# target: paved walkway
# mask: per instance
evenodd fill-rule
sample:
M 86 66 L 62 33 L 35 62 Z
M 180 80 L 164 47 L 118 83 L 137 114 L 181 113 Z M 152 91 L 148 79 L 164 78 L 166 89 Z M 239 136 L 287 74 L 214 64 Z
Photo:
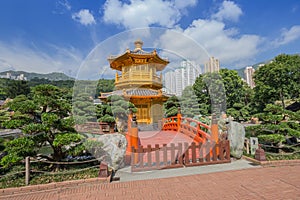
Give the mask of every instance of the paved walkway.
M 0 194 L 0 199 L 16 200 L 39 199 L 70 199 L 74 200 L 79 199 L 99 199 L 103 200 L 120 199 L 165 199 L 213 199 L 239 199 L 299 199 L 300 195 L 300 165 L 294 166 L 286 166 L 261 168 L 263 167 L 239 170 L 202 174 L 155 179 L 112 183 L 108 184 L 100 183 L 93 183 L 83 184 L 76 186 L 63 186 L 58 189 L 52 189 L 40 191 L 38 185 L 35 190 L 21 192 L 10 195 L 6 195 Z
M 255 165 L 254 165 L 250 162 L 243 159 L 239 159 L 241 160 L 234 160 L 230 163 L 211 165 L 200 166 L 192 167 L 178 168 L 163 170 L 156 170 L 141 172 L 137 172 L 131 173 L 131 168 L 129 167 L 123 168 L 117 171 L 116 175 L 114 176 L 119 177 L 120 177 L 120 182 L 132 181 L 139 180 L 156 179 L 161 178 L 165 178 L 181 176 L 193 175 L 198 174 L 205 174 L 215 172 L 220 172 L 225 171 L 236 170 L 252 168 L 257 168 L 261 166 Z

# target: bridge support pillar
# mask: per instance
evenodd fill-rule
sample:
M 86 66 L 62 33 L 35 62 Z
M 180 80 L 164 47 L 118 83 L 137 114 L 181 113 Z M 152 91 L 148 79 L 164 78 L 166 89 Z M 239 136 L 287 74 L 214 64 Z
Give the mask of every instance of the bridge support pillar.
M 137 122 L 135 114 L 134 116 L 131 110 L 128 116 L 128 131 L 126 135 L 127 145 L 125 158 L 125 162 L 126 164 L 130 164 L 132 162 L 131 159 L 132 151 L 132 147 L 135 147 L 133 148 L 138 149 L 139 145 L 138 130 Z M 134 156 L 134 163 L 137 163 L 138 161 L 138 156 L 137 152 Z

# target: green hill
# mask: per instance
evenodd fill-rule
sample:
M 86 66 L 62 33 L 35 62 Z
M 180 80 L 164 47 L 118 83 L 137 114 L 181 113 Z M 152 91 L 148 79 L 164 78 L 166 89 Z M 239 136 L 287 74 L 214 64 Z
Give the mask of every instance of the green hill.
M 19 76 L 20 74 L 24 74 L 24 75 L 27 79 L 28 80 L 35 79 L 33 78 L 46 79 L 55 81 L 62 80 L 74 80 L 74 78 L 68 76 L 63 73 L 58 72 L 54 72 L 46 74 L 42 74 L 30 72 L 20 71 L 14 71 L 10 70 L 8 71 L 0 72 L 0 75 L 6 75 L 7 73 L 11 73 L 12 76 Z

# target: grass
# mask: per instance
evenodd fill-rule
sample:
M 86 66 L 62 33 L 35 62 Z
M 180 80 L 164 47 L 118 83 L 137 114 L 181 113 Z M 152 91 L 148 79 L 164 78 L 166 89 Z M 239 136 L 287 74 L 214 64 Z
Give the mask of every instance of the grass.
M 282 160 L 293 160 L 300 159 L 300 152 L 292 154 L 290 153 L 283 154 L 279 153 L 270 153 L 265 151 L 266 159 L 267 161 Z M 245 152 L 242 154 L 244 155 L 251 158 L 255 159 L 255 155 L 248 154 Z
M 283 154 L 270 154 L 266 153 L 266 159 L 270 161 L 277 160 L 291 160 L 300 159 L 300 153 L 290 154 L 285 155 Z
M 46 174 L 40 173 L 31 173 L 30 180 L 30 185 L 43 184 L 54 182 L 59 182 L 73 180 L 85 179 L 94 178 L 98 177 L 99 170 L 98 166 L 94 168 L 89 168 L 81 171 L 75 172 L 68 170 L 62 170 L 56 173 L 50 173 Z M 25 173 L 20 173 L 18 174 L 10 175 L 8 174 L 0 178 L 0 188 L 18 187 L 25 186 Z M 9 173 L 13 174 L 13 172 Z M 21 169 L 20 167 L 19 170 Z

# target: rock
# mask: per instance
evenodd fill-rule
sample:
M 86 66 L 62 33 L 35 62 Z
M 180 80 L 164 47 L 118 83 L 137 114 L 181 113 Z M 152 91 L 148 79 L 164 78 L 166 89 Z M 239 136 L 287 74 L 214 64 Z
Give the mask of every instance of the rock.
M 227 125 L 228 129 L 228 139 L 230 142 L 230 155 L 236 158 L 241 158 L 243 154 L 244 143 L 245 135 L 245 129 L 243 125 L 237 122 L 233 121 L 229 121 L 229 124 Z
M 120 134 L 107 134 L 101 136 L 97 138 L 97 141 L 104 143 L 101 149 L 101 152 L 98 153 L 101 155 L 97 155 L 98 159 L 100 157 L 103 161 L 107 162 L 109 166 L 115 170 L 119 169 L 125 166 L 125 161 L 124 159 L 126 151 L 127 141 L 124 135 Z

